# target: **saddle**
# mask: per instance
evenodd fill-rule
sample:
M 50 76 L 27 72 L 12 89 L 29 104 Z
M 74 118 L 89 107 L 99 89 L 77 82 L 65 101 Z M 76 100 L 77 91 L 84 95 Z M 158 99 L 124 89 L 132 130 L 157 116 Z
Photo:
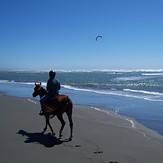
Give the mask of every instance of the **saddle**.
M 57 95 L 59 96 L 55 96 L 53 99 L 58 101 L 59 102 L 63 102 L 68 101 L 69 97 L 68 99 L 68 96 L 64 95 Z
M 69 97 L 65 95 L 58 95 L 54 97 L 53 97 L 49 100 L 46 102 L 47 107 L 46 108 L 45 110 L 47 111 L 44 111 L 50 114 L 52 114 L 56 113 L 63 102 L 67 102 L 69 99 Z

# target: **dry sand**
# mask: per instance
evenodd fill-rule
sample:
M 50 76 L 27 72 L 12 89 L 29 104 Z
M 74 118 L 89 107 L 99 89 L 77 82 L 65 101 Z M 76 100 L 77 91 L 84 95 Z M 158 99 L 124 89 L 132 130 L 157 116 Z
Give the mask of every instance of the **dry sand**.
M 51 136 L 49 128 L 46 133 L 42 134 L 42 130 L 45 124 L 44 117 L 39 116 L 40 106 L 38 101 L 35 103 L 29 99 L 10 97 L 0 94 L 0 135 L 0 162 L 3 163 L 63 163 L 109 163 L 113 162 L 124 163 L 162 163 L 163 159 L 163 137 L 135 122 L 135 125 L 124 117 L 116 115 L 111 112 L 107 113 L 96 110 L 89 107 L 81 106 L 74 106 L 73 112 L 74 132 L 72 141 L 67 141 L 69 134 L 69 126 L 67 117 L 64 114 L 64 118 L 67 123 L 63 132 L 63 137 L 59 141 L 58 136 L 60 124 L 56 116 L 51 120 L 51 124 L 56 133 L 56 136 Z

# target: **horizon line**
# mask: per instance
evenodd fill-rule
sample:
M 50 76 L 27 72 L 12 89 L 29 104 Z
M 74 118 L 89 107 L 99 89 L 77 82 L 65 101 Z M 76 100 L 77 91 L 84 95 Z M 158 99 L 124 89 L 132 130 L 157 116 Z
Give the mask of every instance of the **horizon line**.
M 153 69 L 149 68 L 137 69 L 139 68 L 132 69 L 134 68 L 130 69 L 124 69 L 126 68 L 122 69 L 124 68 L 120 69 L 122 68 L 118 69 L 99 69 L 101 68 L 97 69 L 93 68 L 91 69 L 47 69 L 49 70 L 45 69 L 41 69 L 43 70 L 37 69 L 39 70 L 35 69 L 12 69 L 14 70 L 6 69 L 0 69 L 0 72 L 4 72 L 2 71 L 7 72 L 50 72 L 48 71 L 53 70 L 57 72 L 163 72 L 163 68 L 157 68 Z

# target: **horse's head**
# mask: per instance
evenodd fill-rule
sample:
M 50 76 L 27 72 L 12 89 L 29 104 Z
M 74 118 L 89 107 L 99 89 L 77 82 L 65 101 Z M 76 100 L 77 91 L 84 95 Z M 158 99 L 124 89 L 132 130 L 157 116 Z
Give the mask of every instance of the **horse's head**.
M 39 95 L 41 97 L 43 97 L 47 92 L 41 85 L 41 81 L 39 84 L 35 83 L 35 86 L 34 91 L 32 95 L 34 96 L 32 97 L 35 97 Z

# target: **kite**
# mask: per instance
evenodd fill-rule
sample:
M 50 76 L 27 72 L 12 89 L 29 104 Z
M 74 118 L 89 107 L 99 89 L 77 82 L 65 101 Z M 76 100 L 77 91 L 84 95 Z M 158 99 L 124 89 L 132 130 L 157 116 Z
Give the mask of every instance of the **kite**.
M 102 38 L 102 36 L 97 36 L 96 38 L 96 42 L 99 38 Z

